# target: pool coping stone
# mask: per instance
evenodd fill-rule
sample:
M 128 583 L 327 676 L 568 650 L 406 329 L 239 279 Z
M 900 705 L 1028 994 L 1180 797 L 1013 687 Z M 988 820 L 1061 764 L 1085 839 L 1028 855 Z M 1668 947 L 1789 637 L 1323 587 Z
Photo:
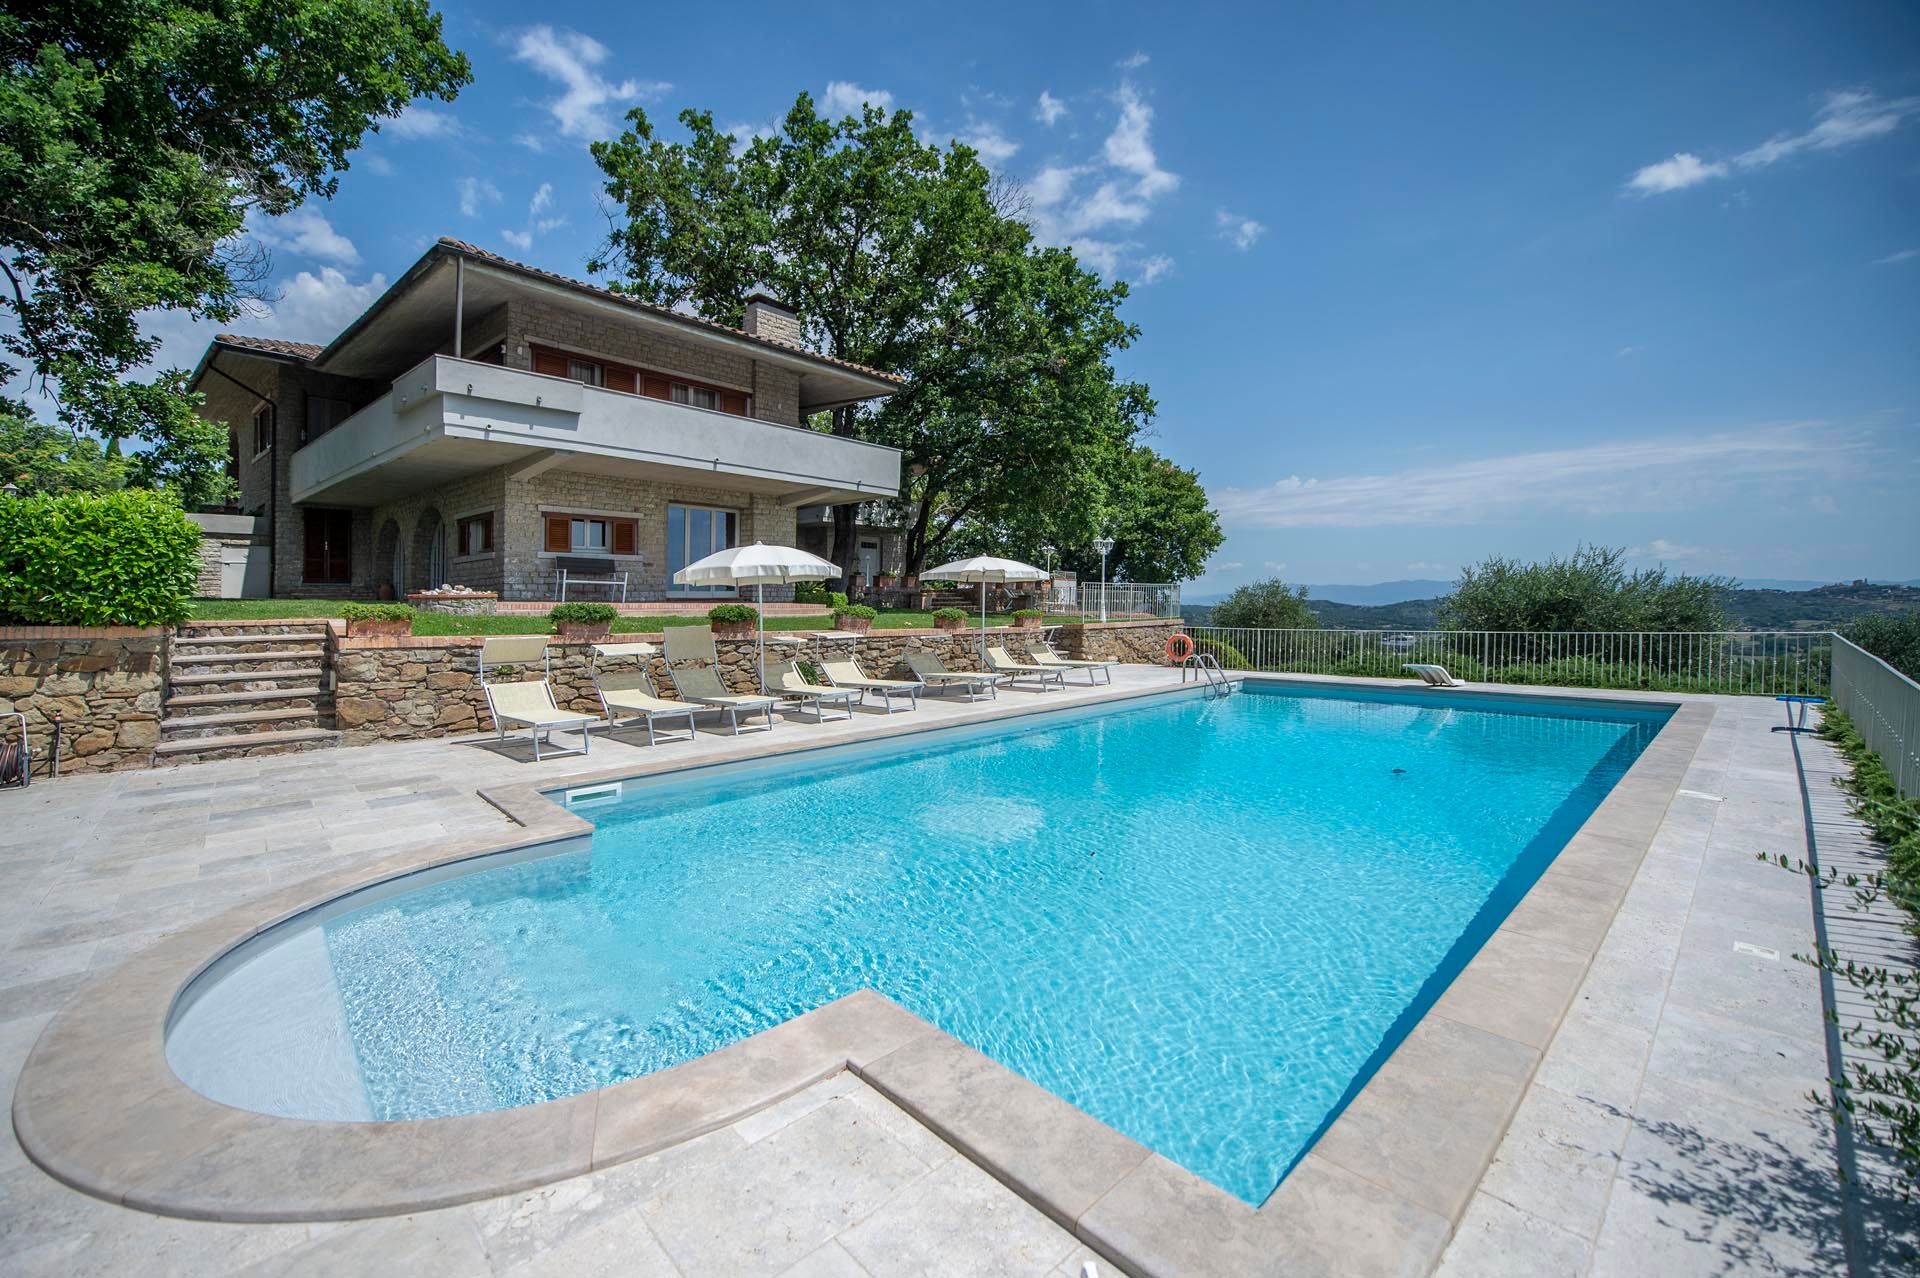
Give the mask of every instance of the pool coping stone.
M 548 793 L 1029 717 L 1062 709 L 1042 700 L 964 724 L 886 723 L 852 741 L 773 740 L 735 759 L 689 766 L 676 760 L 484 789 L 478 794 L 521 827 L 512 835 L 450 840 L 305 881 L 245 903 L 156 943 L 75 996 L 47 1027 L 21 1071 L 12 1116 L 23 1150 L 54 1178 L 93 1196 L 160 1214 L 226 1221 L 334 1220 L 411 1213 L 533 1187 L 648 1155 L 732 1123 L 848 1069 L 1099 1253 L 1135 1275 L 1238 1272 L 1426 1274 L 1436 1265 L 1573 998 L 1716 712 L 1681 695 L 1566 689 L 1481 693 L 1516 700 L 1613 701 L 1676 707 L 1665 724 L 1525 897 L 1264 1204 L 1256 1209 L 1161 1157 L 869 989 L 680 1065 L 579 1096 L 489 1113 L 387 1123 L 296 1120 L 240 1110 L 200 1096 L 175 1076 L 165 1058 L 165 1032 L 174 1003 L 199 975 L 236 946 L 335 897 L 443 865 L 577 837 L 593 829 Z M 1247 682 L 1418 691 L 1399 681 L 1249 675 Z M 1073 704 L 1081 710 L 1182 694 L 1159 686 Z

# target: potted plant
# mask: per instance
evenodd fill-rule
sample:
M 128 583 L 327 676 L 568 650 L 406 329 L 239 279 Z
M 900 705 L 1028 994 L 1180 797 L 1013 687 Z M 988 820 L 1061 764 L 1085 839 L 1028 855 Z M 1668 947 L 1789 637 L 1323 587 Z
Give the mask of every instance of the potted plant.
M 933 625 L 940 630 L 957 631 L 964 627 L 966 616 L 964 610 L 954 607 L 941 607 L 932 613 Z
M 877 575 L 875 584 L 878 589 L 886 590 L 894 588 L 898 582 L 898 576 L 894 574 L 883 573 Z
M 392 603 L 348 603 L 341 608 L 341 615 L 347 623 L 348 637 L 405 636 L 411 633 L 415 610 L 406 604 Z
M 1021 629 L 1038 629 L 1045 615 L 1042 610 L 1030 608 L 1023 608 L 1015 611 L 1011 614 L 1017 627 Z
M 716 605 L 707 612 L 712 631 L 716 639 L 739 639 L 750 638 L 754 635 L 758 618 L 757 611 L 751 606 L 738 603 Z
M 565 602 L 556 605 L 549 611 L 549 619 L 560 639 L 576 642 L 590 642 L 605 639 L 610 635 L 613 622 L 619 613 L 611 604 L 582 602 Z
M 835 613 L 835 629 L 860 634 L 870 633 L 874 619 L 878 616 L 877 609 L 864 605 L 847 604 L 839 606 Z

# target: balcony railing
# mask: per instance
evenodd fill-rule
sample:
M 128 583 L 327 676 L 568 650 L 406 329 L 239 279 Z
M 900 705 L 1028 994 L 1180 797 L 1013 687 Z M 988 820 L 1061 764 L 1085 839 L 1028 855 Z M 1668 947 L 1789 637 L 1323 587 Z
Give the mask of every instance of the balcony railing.
M 1832 693 L 1835 704 L 1843 710 L 1892 775 L 1899 792 L 1906 797 L 1920 796 L 1920 685 L 1876 656 L 1835 635 L 1832 650 Z
M 1297 629 L 1255 629 L 1197 626 L 1189 632 L 1229 670 L 1401 678 L 1407 663 L 1436 663 L 1466 682 L 1745 695 L 1828 695 L 1834 661 L 1834 637 L 1824 632 L 1788 631 L 1700 632 L 1519 632 Z
M 1131 618 L 1178 618 L 1181 614 L 1181 583 L 1106 583 L 1068 580 L 1061 577 L 1046 585 L 1043 606 L 1050 614 L 1073 614 L 1119 620 Z

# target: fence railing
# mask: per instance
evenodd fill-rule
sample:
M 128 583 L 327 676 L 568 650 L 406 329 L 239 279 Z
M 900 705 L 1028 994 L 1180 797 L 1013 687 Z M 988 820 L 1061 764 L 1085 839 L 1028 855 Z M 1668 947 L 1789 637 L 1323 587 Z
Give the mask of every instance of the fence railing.
M 1075 613 L 1086 616 L 1101 616 L 1103 611 L 1109 619 L 1142 618 L 1176 618 L 1180 616 L 1181 583 L 1109 583 L 1057 580 L 1051 583 L 1044 602 L 1046 611 L 1053 613 Z
M 1843 638 L 1834 636 L 1831 661 L 1833 701 L 1849 718 L 1890 772 L 1900 793 L 1906 797 L 1920 796 L 1920 685 L 1881 659 Z
M 1202 650 L 1211 650 L 1228 670 L 1404 678 L 1406 663 L 1439 663 L 1458 679 L 1479 682 L 1754 695 L 1827 695 L 1834 639 L 1826 632 L 1790 631 L 1704 632 L 1535 632 L 1261 629 L 1196 626 L 1189 630 Z

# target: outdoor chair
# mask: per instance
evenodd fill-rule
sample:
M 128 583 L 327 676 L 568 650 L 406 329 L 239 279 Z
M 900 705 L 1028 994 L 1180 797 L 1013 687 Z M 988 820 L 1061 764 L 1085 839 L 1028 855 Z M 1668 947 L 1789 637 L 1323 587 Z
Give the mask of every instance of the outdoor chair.
M 809 705 L 813 707 L 817 721 L 825 721 L 824 708 L 831 703 L 839 705 L 845 718 L 852 719 L 858 694 L 854 691 L 827 685 L 816 684 L 809 681 L 797 662 L 790 661 L 785 663 L 773 680 L 771 690 L 782 696 L 797 700 L 802 706 Z
M 989 669 L 995 673 L 1005 676 L 1009 686 L 1015 686 L 1020 680 L 1025 679 L 1035 682 L 1039 691 L 1047 691 L 1050 686 L 1065 690 L 1064 671 L 1060 668 L 1020 662 L 1011 657 L 1003 646 L 988 646 L 987 651 Z
M 878 697 L 888 714 L 893 713 L 893 699 L 904 696 L 909 702 L 908 709 L 917 709 L 919 694 L 923 686 L 920 682 L 873 678 L 867 675 L 854 658 L 822 659 L 818 664 L 830 682 L 838 688 L 856 690 L 859 694 L 859 704 L 864 704 L 866 697 L 870 693 Z
M 657 744 L 656 725 L 679 719 L 686 720 L 686 741 L 695 737 L 694 707 L 690 702 L 667 700 L 658 695 L 643 663 L 658 651 L 650 644 L 595 645 L 596 661 L 591 678 L 610 725 L 617 723 L 620 716 L 641 720 L 646 727 L 649 745 Z M 642 665 L 632 670 L 603 671 L 599 660 L 616 657 L 637 657 Z
M 548 754 L 586 754 L 590 751 L 590 726 L 596 717 L 562 709 L 554 702 L 545 637 L 486 638 L 478 657 L 478 676 L 500 740 L 504 742 L 509 724 L 530 730 L 535 762 L 542 760 L 542 738 L 557 729 L 579 730 L 583 742 L 578 749 L 554 749 L 549 741 Z M 488 680 L 488 665 L 527 666 L 539 661 L 543 676 L 532 680 L 496 682 Z
M 979 700 L 983 689 L 995 699 L 1003 676 L 990 673 L 949 670 L 937 654 L 930 652 L 910 652 L 905 655 L 905 662 L 919 680 L 930 687 L 956 688 L 965 692 L 968 700 Z
M 1060 655 L 1044 639 L 1027 645 L 1028 654 L 1033 663 L 1045 667 L 1058 667 L 1063 673 L 1071 671 L 1083 671 L 1087 674 L 1089 686 L 1101 681 L 1111 685 L 1112 679 L 1111 670 L 1118 662 L 1112 661 L 1068 658 Z

